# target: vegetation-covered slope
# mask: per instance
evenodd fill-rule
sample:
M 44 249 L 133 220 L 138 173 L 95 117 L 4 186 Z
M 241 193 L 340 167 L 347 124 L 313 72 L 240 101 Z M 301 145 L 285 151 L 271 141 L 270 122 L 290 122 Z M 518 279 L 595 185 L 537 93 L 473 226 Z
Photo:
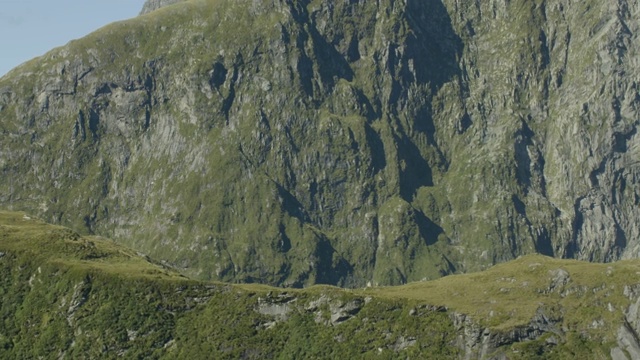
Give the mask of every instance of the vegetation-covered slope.
M 129 358 L 217 358 L 285 358 L 334 357 L 338 354 L 360 356 L 379 353 L 378 346 L 389 357 L 402 334 L 410 333 L 423 339 L 410 353 L 423 352 L 450 356 L 456 352 L 453 346 L 453 327 L 445 313 L 431 312 L 419 318 L 408 318 L 402 301 L 368 300 L 366 306 L 362 297 L 332 288 L 315 288 L 302 292 L 293 292 L 257 286 L 193 282 L 106 239 L 80 236 L 72 231 L 33 220 L 21 213 L 1 212 L 0 217 L 0 284 L 2 321 L 0 325 L 0 357 L 16 359 L 39 358 L 115 358 L 123 355 Z M 344 318 L 331 318 L 331 308 L 352 302 L 359 306 L 346 311 Z M 330 326 L 343 322 L 354 314 L 362 309 L 359 319 L 339 327 Z M 378 326 L 384 327 L 385 333 L 373 331 Z M 400 318 L 406 318 L 400 327 Z
M 355 286 L 402 283 L 479 269 L 532 252 L 601 262 L 636 257 L 640 248 L 640 201 L 637 127 L 639 119 L 638 4 L 628 0 L 571 2 L 563 0 L 452 1 L 189 0 L 170 5 L 131 20 L 113 24 L 21 66 L 0 80 L 0 203 L 88 233 L 105 235 L 173 265 L 195 278 L 301 286 L 319 283 Z
M 527 256 L 480 273 L 452 276 L 434 281 L 414 283 L 403 286 L 347 290 L 317 286 L 301 290 L 272 288 L 262 285 L 237 285 L 191 281 L 175 272 L 106 239 L 80 236 L 71 230 L 46 224 L 20 213 L 0 212 L 0 357 L 13 359 L 48 358 L 151 358 L 184 359 L 204 358 L 229 359 L 371 358 L 434 359 L 508 357 L 512 359 L 601 359 L 613 355 L 615 359 L 636 358 L 640 353 L 634 351 L 640 344 L 633 335 L 640 327 L 638 315 L 640 262 L 633 260 L 606 265 L 553 259 L 541 256 Z

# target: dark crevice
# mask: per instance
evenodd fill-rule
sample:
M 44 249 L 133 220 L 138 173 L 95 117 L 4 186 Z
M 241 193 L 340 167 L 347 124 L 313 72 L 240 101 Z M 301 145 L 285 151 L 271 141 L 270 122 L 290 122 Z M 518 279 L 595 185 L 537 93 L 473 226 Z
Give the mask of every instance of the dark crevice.
M 359 40 L 357 34 L 354 34 L 351 38 L 347 51 L 346 57 L 349 62 L 354 62 L 360 60 L 361 56 L 359 49 Z
M 527 218 L 526 209 L 526 205 L 522 202 L 518 196 L 514 195 L 512 195 L 512 200 L 514 204 L 514 207 L 517 213 L 524 218 Z
M 564 258 L 574 259 L 579 251 L 578 246 L 578 240 L 582 227 L 584 223 L 584 219 L 583 215 L 581 211 L 581 201 L 586 197 L 582 196 L 575 201 L 574 206 L 574 212 L 575 216 L 572 223 L 572 236 L 569 242 L 566 246 L 564 250 Z
M 331 44 L 319 32 L 314 23 L 310 18 L 307 8 L 308 1 L 300 1 L 294 2 L 288 1 L 292 16 L 298 25 L 300 32 L 296 40 L 296 44 L 297 48 L 302 50 L 297 65 L 297 70 L 304 92 L 311 97 L 316 97 L 314 93 L 314 79 L 319 86 L 322 86 L 322 91 L 328 93 L 334 88 L 338 79 L 344 79 L 348 81 L 352 81 L 354 75 L 347 59 Z M 311 42 L 311 54 L 304 50 L 309 48 L 308 43 Z M 314 62 L 318 68 L 314 69 Z M 357 52 L 357 41 L 355 44 Z
M 635 127 L 626 133 L 617 132 L 613 134 L 614 138 L 613 141 L 612 150 L 615 152 L 623 153 L 627 152 L 628 148 L 627 143 L 631 138 L 637 134 L 637 128 Z
M 533 140 L 532 140 L 535 135 L 528 125 L 524 118 L 521 122 L 521 127 L 515 135 L 514 150 L 516 165 L 517 177 L 518 181 L 523 187 L 525 194 L 528 192 L 532 185 L 532 179 L 533 175 L 531 171 L 532 166 L 536 168 L 539 172 L 539 174 L 543 174 L 543 165 L 539 163 L 543 156 L 538 157 L 534 162 L 529 154 L 529 148 L 534 146 Z M 541 189 L 545 187 L 540 183 Z
M 235 82 L 237 81 L 239 69 L 235 66 L 233 70 L 233 74 L 229 88 L 229 92 L 228 97 L 224 98 L 221 110 L 227 120 L 226 121 L 228 126 L 229 120 L 229 115 L 230 111 L 235 99 L 236 94 L 235 89 Z
M 96 88 L 95 97 L 102 95 L 110 94 L 112 93 L 112 89 L 117 87 L 117 85 L 110 83 L 105 83 L 97 89 Z
M 228 71 L 221 62 L 217 62 L 213 65 L 213 69 L 211 71 L 211 75 L 209 81 L 209 83 L 212 88 L 219 89 L 224 83 L 227 77 Z
M 279 240 L 277 246 L 277 250 L 284 253 L 288 252 L 292 247 L 290 238 L 288 237 L 286 233 L 285 226 L 281 223 L 279 227 Z
M 447 10 L 441 1 L 433 1 L 426 4 L 422 1 L 416 0 L 408 0 L 406 14 L 409 26 L 414 31 L 407 39 L 407 49 L 405 55 L 405 59 L 413 59 L 415 64 L 415 80 L 421 84 L 430 84 L 433 90 L 438 89 L 455 77 L 460 75 L 461 71 L 458 63 L 463 51 L 462 39 L 457 35 L 453 27 L 451 19 Z
M 320 241 L 317 243 L 315 255 L 318 256 L 318 264 L 316 284 L 329 284 L 341 286 L 345 286 L 345 279 L 350 278 L 354 271 L 353 266 L 345 259 L 339 255 L 329 240 L 324 237 L 322 237 Z
M 99 137 L 99 126 L 100 118 L 99 114 L 96 110 L 92 109 L 91 109 L 89 113 L 89 129 L 91 133 L 94 140 L 97 140 Z
M 439 235 L 444 234 L 444 230 L 430 219 L 422 212 L 414 209 L 414 216 L 416 224 L 418 227 L 420 235 L 424 240 L 426 245 L 429 246 L 434 244 L 438 241 Z
M 541 60 L 540 69 L 544 69 L 548 67 L 550 65 L 551 61 L 547 38 L 545 32 L 541 30 L 539 35 L 540 47 Z
M 460 134 L 464 134 L 473 124 L 473 122 L 468 112 L 465 112 L 463 116 L 461 117 L 458 128 L 456 129 L 459 135 Z
M 377 174 L 386 167 L 386 159 L 384 145 L 379 134 L 367 124 L 365 126 L 365 134 L 368 145 L 371 150 L 372 168 L 372 176 Z
M 427 186 L 433 186 L 432 169 L 426 159 L 422 156 L 418 147 L 406 136 L 396 137 L 395 141 L 398 146 L 398 152 L 400 167 L 400 196 L 406 201 L 411 202 L 415 193 L 420 187 Z
M 554 252 L 550 234 L 546 228 L 542 228 L 536 239 L 535 246 L 536 252 L 543 255 L 547 256 L 554 257 Z
M 620 256 L 626 247 L 628 242 L 626 234 L 619 224 L 615 223 L 615 236 L 612 248 L 607 252 L 609 255 L 606 261 L 613 261 L 618 260 Z
M 286 213 L 290 216 L 299 219 L 303 223 L 309 223 L 310 219 L 303 206 L 298 199 L 281 185 L 277 183 L 276 184 L 279 196 L 283 199 L 283 208 Z

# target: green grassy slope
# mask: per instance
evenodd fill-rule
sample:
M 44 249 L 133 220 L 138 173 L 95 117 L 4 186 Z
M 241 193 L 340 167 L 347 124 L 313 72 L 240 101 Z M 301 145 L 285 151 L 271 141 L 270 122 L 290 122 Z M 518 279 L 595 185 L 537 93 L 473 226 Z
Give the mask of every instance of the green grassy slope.
M 445 312 L 431 312 L 423 316 L 410 318 L 404 300 L 367 300 L 367 306 L 361 305 L 357 318 L 337 326 L 326 325 L 331 319 L 329 308 L 355 301 L 362 303 L 362 296 L 328 287 L 316 287 L 302 291 L 286 291 L 259 285 L 234 285 L 195 282 L 105 239 L 79 236 L 71 230 L 45 224 L 20 213 L 0 212 L 0 312 L 0 358 L 26 359 L 41 356 L 48 358 L 164 358 L 169 359 L 236 358 L 333 358 L 342 355 L 354 358 L 376 354 L 388 359 L 395 355 L 393 348 L 404 335 L 420 339 L 417 345 L 404 352 L 408 355 L 426 352 L 447 357 L 455 355 L 457 351 L 452 345 L 454 330 Z M 285 317 L 262 314 L 260 304 L 272 302 L 276 304 L 284 299 L 296 305 Z M 309 306 L 316 301 L 315 308 Z
M 46 224 L 23 213 L 0 211 L 0 358 L 117 358 L 247 358 L 251 359 L 338 358 L 458 358 L 470 353 L 480 357 L 481 349 L 472 339 L 474 333 L 487 334 L 489 353 L 504 353 L 513 358 L 603 358 L 616 343 L 616 333 L 632 300 L 627 294 L 638 282 L 640 261 L 627 261 L 610 264 L 593 264 L 553 259 L 541 256 L 526 256 L 480 273 L 452 276 L 433 281 L 413 283 L 403 286 L 346 290 L 325 286 L 316 286 L 304 289 L 280 289 L 257 284 L 234 285 L 190 280 L 172 269 L 105 239 L 80 236 L 72 230 Z M 539 319 L 545 319 L 546 325 L 541 327 Z

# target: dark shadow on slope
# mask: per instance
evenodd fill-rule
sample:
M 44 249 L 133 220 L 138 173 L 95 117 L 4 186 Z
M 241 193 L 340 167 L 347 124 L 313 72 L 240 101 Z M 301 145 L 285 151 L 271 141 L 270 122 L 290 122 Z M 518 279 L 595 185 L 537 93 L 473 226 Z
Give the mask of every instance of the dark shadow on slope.
M 413 33 L 408 42 L 410 52 L 408 55 L 416 59 L 422 59 L 422 66 L 416 66 L 417 82 L 422 83 L 431 83 L 434 89 L 440 88 L 445 83 L 461 73 L 458 61 L 462 54 L 463 48 L 463 42 L 453 28 L 452 21 L 446 8 L 440 0 L 426 2 L 421 0 L 408 0 L 407 9 L 407 18 Z
M 522 200 L 516 195 L 514 195 L 516 194 L 512 195 L 512 199 L 516 212 L 524 218 L 526 219 L 527 217 L 526 210 L 526 206 Z
M 213 64 L 213 68 L 211 71 L 211 75 L 209 81 L 209 83 L 212 88 L 219 89 L 225 82 L 227 77 L 228 71 L 221 62 L 217 62 Z
M 344 79 L 350 82 L 353 81 L 353 72 L 347 60 L 330 44 L 323 37 L 314 26 L 310 26 L 308 31 L 313 42 L 314 54 L 318 63 L 320 76 L 323 84 L 329 88 L 334 88 L 336 79 Z
M 605 261 L 617 261 L 624 251 L 628 243 L 627 237 L 625 231 L 621 228 L 619 224 L 616 223 L 615 228 L 615 236 L 614 243 L 611 250 L 609 251 L 610 255 Z
M 458 63 L 463 51 L 462 39 L 456 33 L 447 10 L 441 1 L 433 1 L 407 0 L 406 20 L 411 30 L 403 45 L 404 54 L 401 56 L 389 55 L 390 71 L 394 79 L 389 100 L 389 108 L 392 116 L 398 116 L 400 111 L 409 119 L 409 127 L 396 140 L 398 144 L 399 160 L 405 162 L 401 174 L 401 197 L 410 202 L 417 189 L 423 186 L 433 186 L 432 167 L 439 167 L 446 163 L 435 138 L 436 128 L 433 117 L 432 101 L 431 97 L 437 93 L 442 86 L 460 76 L 462 72 Z M 426 135 L 428 146 L 434 149 L 434 157 L 426 159 L 415 143 L 415 132 Z M 416 87 L 423 90 L 423 95 L 412 94 Z M 392 46 L 390 53 L 396 53 Z
M 352 265 L 338 253 L 332 245 L 331 242 L 324 234 L 318 233 L 318 241 L 313 255 L 316 257 L 315 268 L 315 272 L 316 278 L 315 283 L 320 284 L 327 284 L 340 286 L 354 271 Z M 279 184 L 276 184 L 279 195 L 283 200 L 283 210 L 290 216 L 298 219 L 301 224 L 307 223 L 311 223 L 310 218 L 297 198 Z M 286 234 L 286 230 L 281 223 L 279 231 L 281 237 L 278 246 L 278 251 L 285 253 L 292 249 L 291 241 Z M 277 272 L 282 278 L 280 282 L 284 281 L 290 272 L 291 264 L 287 264 L 286 267 L 281 269 Z M 301 278 L 289 286 L 296 287 L 303 287 L 305 278 Z
M 96 110 L 92 108 L 89 113 L 89 129 L 92 135 L 92 137 L 94 141 L 98 140 L 99 136 L 99 132 L 100 116 L 97 110 Z
M 614 152 L 623 153 L 627 152 L 628 148 L 628 141 L 632 139 L 637 133 L 637 128 L 635 127 L 630 130 L 626 132 L 614 132 L 613 136 L 613 140 L 612 149 Z
M 539 234 L 535 237 L 535 241 L 534 245 L 537 253 L 544 255 L 553 257 L 554 253 L 552 241 L 548 231 L 545 227 L 539 230 Z M 515 211 L 524 219 L 527 225 L 531 230 L 533 227 L 527 216 L 526 209 L 526 205 L 517 195 L 513 194 L 512 199 Z M 517 254 L 514 252 L 514 258 Z
M 307 96 L 312 97 L 314 96 L 313 79 L 314 75 L 313 70 L 313 62 L 305 52 L 301 50 L 296 66 L 296 70 L 299 77 L 302 88 Z M 299 49 L 304 49 L 304 45 L 307 40 L 308 42 L 308 34 L 302 31 L 298 36 L 296 40 L 296 47 Z
M 571 259 L 575 259 L 579 251 L 578 242 L 581 230 L 584 223 L 584 218 L 581 207 L 581 202 L 586 197 L 582 196 L 577 199 L 574 204 L 574 211 L 575 217 L 572 223 L 572 236 L 570 240 L 566 245 L 564 251 L 563 258 Z
M 441 276 L 445 276 L 457 273 L 458 270 L 454 263 L 446 256 L 442 254 L 442 259 L 446 266 L 442 267 L 439 272 Z
M 290 216 L 299 219 L 303 223 L 310 222 L 309 217 L 304 208 L 304 207 L 297 198 L 281 185 L 276 183 L 277 190 L 279 195 L 283 200 L 283 210 Z
M 546 228 L 543 228 L 537 238 L 535 244 L 536 252 L 543 255 L 554 257 L 554 253 L 553 246 L 551 239 L 551 237 L 548 232 Z
M 415 81 L 419 84 L 430 84 L 432 90 L 436 91 L 445 84 L 462 73 L 457 60 L 462 56 L 463 48 L 462 40 L 456 33 L 452 25 L 452 21 L 447 10 L 441 1 L 408 0 L 406 17 L 412 32 L 407 39 L 405 59 L 414 61 L 415 80 L 407 67 L 403 66 L 404 71 L 400 74 L 404 81 Z
M 532 164 L 532 160 L 529 154 L 528 148 L 533 145 L 532 139 L 535 135 L 528 125 L 526 121 L 522 120 L 521 123 L 521 129 L 515 134 L 516 138 L 514 145 L 514 153 L 516 162 L 517 176 L 518 181 L 527 192 L 531 186 L 531 181 L 532 175 L 531 170 Z
M 416 145 L 406 136 L 402 136 L 402 138 L 395 138 L 398 145 L 398 156 L 401 163 L 400 175 L 399 179 L 400 183 L 400 196 L 407 201 L 411 202 L 415 193 L 420 187 L 427 186 L 433 186 L 432 170 L 430 165 L 426 159 L 422 156 L 420 151 Z
M 371 155 L 373 175 L 377 174 L 386 167 L 386 161 L 384 145 L 379 135 L 370 125 L 366 124 L 365 127 L 365 134 L 367 142 L 371 150 Z
M 238 79 L 238 72 L 239 74 L 238 67 L 234 66 L 232 78 L 229 87 L 228 97 L 224 98 L 222 106 L 221 111 L 224 115 L 226 120 L 228 126 L 230 111 L 234 103 L 236 95 L 235 86 Z M 240 63 L 243 62 L 241 58 Z
M 318 75 L 322 89 L 325 93 L 329 93 L 334 87 L 338 79 L 344 79 L 350 82 L 353 80 L 354 74 L 349 64 L 343 55 L 321 35 L 310 19 L 307 9 L 309 0 L 301 0 L 299 1 L 287 1 L 290 8 L 293 19 L 298 23 L 301 33 L 297 40 L 296 47 L 302 51 L 298 66 L 299 75 L 305 91 L 309 96 L 317 97 L 318 94 L 313 94 L 313 78 Z M 306 43 L 310 41 L 313 49 L 312 54 L 308 54 L 303 50 L 307 48 Z M 314 62 L 317 66 L 317 75 L 314 71 L 313 66 Z M 319 98 L 315 98 L 315 102 L 319 102 Z
M 376 109 L 367 96 L 359 89 L 354 89 L 356 98 L 358 103 L 362 106 L 362 112 L 360 115 L 364 116 L 369 124 L 375 120 L 381 118 L 381 113 L 378 111 Z M 379 109 L 379 104 L 378 107 Z
M 292 249 L 291 241 L 287 234 L 286 235 L 286 230 L 284 224 L 280 223 L 279 228 L 279 240 L 277 244 L 276 243 L 277 249 L 276 249 L 278 252 L 285 253 Z
M 322 240 L 318 244 L 316 250 L 316 256 L 318 256 L 318 265 L 316 283 L 319 284 L 326 284 L 340 286 L 344 286 L 343 282 L 353 273 L 353 268 L 349 262 L 337 253 L 329 240 L 322 236 Z
M 415 213 L 415 220 L 419 230 L 420 235 L 425 241 L 426 245 L 432 245 L 436 243 L 440 235 L 444 234 L 444 230 L 425 215 L 423 212 L 416 210 Z
M 458 134 L 462 134 L 466 132 L 473 124 L 473 122 L 468 112 L 465 112 L 465 113 L 460 120 L 457 130 Z

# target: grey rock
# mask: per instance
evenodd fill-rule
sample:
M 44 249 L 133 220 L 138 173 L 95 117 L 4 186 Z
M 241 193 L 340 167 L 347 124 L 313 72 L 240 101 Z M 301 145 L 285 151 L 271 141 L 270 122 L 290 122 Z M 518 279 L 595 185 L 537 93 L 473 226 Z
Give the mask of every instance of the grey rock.
M 553 334 L 547 342 L 550 345 L 556 345 L 564 339 L 564 333 L 560 327 L 562 323 L 562 318 L 549 314 L 541 307 L 536 312 L 529 324 L 511 329 L 507 331 L 491 331 L 490 329 L 481 327 L 468 316 L 460 313 L 452 312 L 450 316 L 458 333 L 457 347 L 461 350 L 462 354 L 461 358 L 466 360 L 475 359 L 503 359 L 508 358 L 499 348 L 516 343 L 530 341 L 538 339 L 542 336 L 549 333 Z
M 612 349 L 612 352 L 617 352 L 615 349 L 623 350 L 631 356 L 631 359 L 638 359 L 640 355 L 640 345 L 638 342 L 638 336 L 634 329 L 628 326 L 624 325 L 619 328 L 619 330 L 616 338 L 618 345 L 618 347 Z
M 549 273 L 551 279 L 548 289 L 547 287 L 547 292 L 558 291 L 562 291 L 566 285 L 570 282 L 571 279 L 569 274 L 566 270 L 562 269 L 556 269 L 554 270 L 550 270 Z
M 617 347 L 611 349 L 610 355 L 612 359 L 613 360 L 633 360 L 628 357 L 627 356 L 623 350 Z
M 140 15 L 143 15 L 151 12 L 165 6 L 174 4 L 180 2 L 187 1 L 185 0 L 146 0 L 140 13 Z
M 451 315 L 454 325 L 458 332 L 457 347 L 461 349 L 463 355 L 460 357 L 466 360 L 475 359 L 481 359 L 486 358 L 487 354 L 495 347 L 490 342 L 490 332 L 481 327 L 470 318 L 467 315 L 454 312 Z
M 294 297 L 286 294 L 281 294 L 275 298 L 269 296 L 266 298 L 259 298 L 258 301 L 257 311 L 261 314 L 270 316 L 275 318 L 275 323 L 285 321 L 289 318 L 289 314 L 294 308 L 294 303 L 298 300 Z M 274 326 L 270 322 L 268 328 Z
M 336 325 L 344 322 L 354 317 L 362 308 L 364 304 L 363 300 L 357 299 L 343 304 L 340 302 L 331 304 L 330 309 L 331 313 L 330 320 L 331 324 Z
M 629 306 L 624 315 L 623 323 L 618 330 L 616 339 L 618 346 L 611 350 L 612 357 L 615 356 L 622 359 L 626 359 L 626 357 L 622 358 L 620 356 L 625 353 L 630 355 L 632 360 L 640 358 L 640 298 L 637 298 L 637 300 Z
M 415 346 L 416 342 L 417 342 L 415 337 L 400 337 L 392 347 L 391 347 L 393 351 L 398 352 L 399 352 L 413 346 Z
M 631 300 L 640 298 L 640 284 L 633 284 L 631 285 L 625 285 L 624 288 L 623 292 L 624 296 L 625 296 Z
M 77 310 L 81 307 L 87 302 L 91 288 L 90 280 L 86 279 L 74 285 L 73 293 L 71 297 L 67 311 L 67 321 L 71 326 L 74 323 Z
M 330 299 L 329 297 L 323 294 L 318 299 L 310 301 L 305 307 L 305 310 L 308 311 L 314 312 L 315 311 L 321 306 L 329 303 Z

